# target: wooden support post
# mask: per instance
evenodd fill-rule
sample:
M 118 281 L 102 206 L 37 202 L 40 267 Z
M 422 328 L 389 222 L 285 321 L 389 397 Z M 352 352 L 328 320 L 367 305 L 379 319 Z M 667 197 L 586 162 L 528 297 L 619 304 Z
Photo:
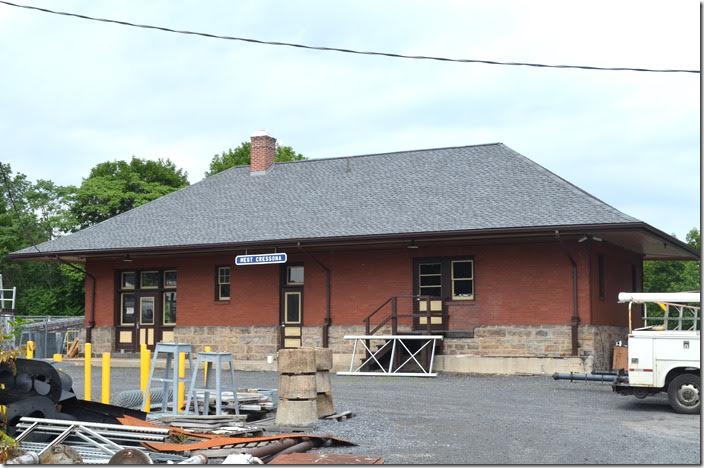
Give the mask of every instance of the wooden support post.
M 84 400 L 89 401 L 91 400 L 92 378 L 91 374 L 92 368 L 91 370 L 92 361 L 91 363 L 92 353 L 92 343 L 85 343 L 84 348 Z
M 102 355 L 102 364 L 101 375 L 102 379 L 101 392 L 101 402 L 105 404 L 109 404 L 110 400 L 110 359 L 111 357 L 109 352 L 103 352 Z

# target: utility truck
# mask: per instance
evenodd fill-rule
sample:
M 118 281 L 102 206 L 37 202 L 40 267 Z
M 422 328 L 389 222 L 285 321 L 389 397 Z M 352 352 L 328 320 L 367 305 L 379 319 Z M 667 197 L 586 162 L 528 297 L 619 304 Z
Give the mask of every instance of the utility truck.
M 628 303 L 629 332 L 628 337 L 628 361 L 625 369 L 619 372 L 612 386 L 613 391 L 625 395 L 632 395 L 640 399 L 662 392 L 667 392 L 670 405 L 678 413 L 698 413 L 701 407 L 700 392 L 701 385 L 700 364 L 700 293 L 639 293 L 621 292 L 618 297 L 619 303 Z M 642 308 L 643 327 L 632 329 L 633 308 Z

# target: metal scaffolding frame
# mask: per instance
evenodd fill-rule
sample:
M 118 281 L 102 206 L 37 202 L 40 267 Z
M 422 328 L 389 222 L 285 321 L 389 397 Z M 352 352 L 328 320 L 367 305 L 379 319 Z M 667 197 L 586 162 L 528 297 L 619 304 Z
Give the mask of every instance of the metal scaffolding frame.
M 376 375 L 416 377 L 433 377 L 437 375 L 433 370 L 433 366 L 437 341 L 444 338 L 439 335 L 346 335 L 344 340 L 354 340 L 352 355 L 349 372 L 338 372 L 337 375 Z M 415 357 L 426 348 L 430 348 L 430 357 L 427 368 Z M 391 354 L 388 366 L 382 365 L 379 360 L 389 344 L 391 344 Z M 421 372 L 401 372 L 402 368 L 411 361 L 415 362 Z M 411 352 L 404 341 L 424 341 L 415 352 Z M 360 370 L 366 365 L 373 362 L 377 363 L 380 370 L 375 372 L 365 372 Z M 355 368 L 359 342 L 363 348 L 360 353 L 366 353 L 366 360 L 362 356 L 363 363 Z M 384 344 L 373 352 L 367 343 L 375 340 L 385 340 Z M 400 364 L 396 358 L 402 351 L 406 351 L 410 357 Z

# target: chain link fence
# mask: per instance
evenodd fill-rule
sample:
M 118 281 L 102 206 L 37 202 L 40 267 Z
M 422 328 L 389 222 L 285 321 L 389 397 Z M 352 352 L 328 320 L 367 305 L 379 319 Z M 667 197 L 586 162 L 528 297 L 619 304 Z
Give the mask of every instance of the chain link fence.
M 33 341 L 35 346 L 34 357 L 42 359 L 49 358 L 58 353 L 65 354 L 68 346 L 75 338 L 79 338 L 84 321 L 84 316 L 67 317 L 63 316 L 19 316 L 12 314 L 0 314 L 0 325 L 3 331 L 3 335 L 9 335 L 10 339 L 3 343 L 3 348 L 12 347 L 24 347 L 28 341 Z

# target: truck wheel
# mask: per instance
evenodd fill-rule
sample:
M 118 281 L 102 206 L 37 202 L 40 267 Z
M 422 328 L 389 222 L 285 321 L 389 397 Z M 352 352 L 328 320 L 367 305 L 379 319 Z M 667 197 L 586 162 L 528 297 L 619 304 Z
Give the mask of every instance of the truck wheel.
M 698 413 L 701 407 L 700 396 L 700 376 L 688 373 L 680 375 L 673 379 L 668 388 L 668 398 L 671 406 L 677 413 L 693 414 Z

